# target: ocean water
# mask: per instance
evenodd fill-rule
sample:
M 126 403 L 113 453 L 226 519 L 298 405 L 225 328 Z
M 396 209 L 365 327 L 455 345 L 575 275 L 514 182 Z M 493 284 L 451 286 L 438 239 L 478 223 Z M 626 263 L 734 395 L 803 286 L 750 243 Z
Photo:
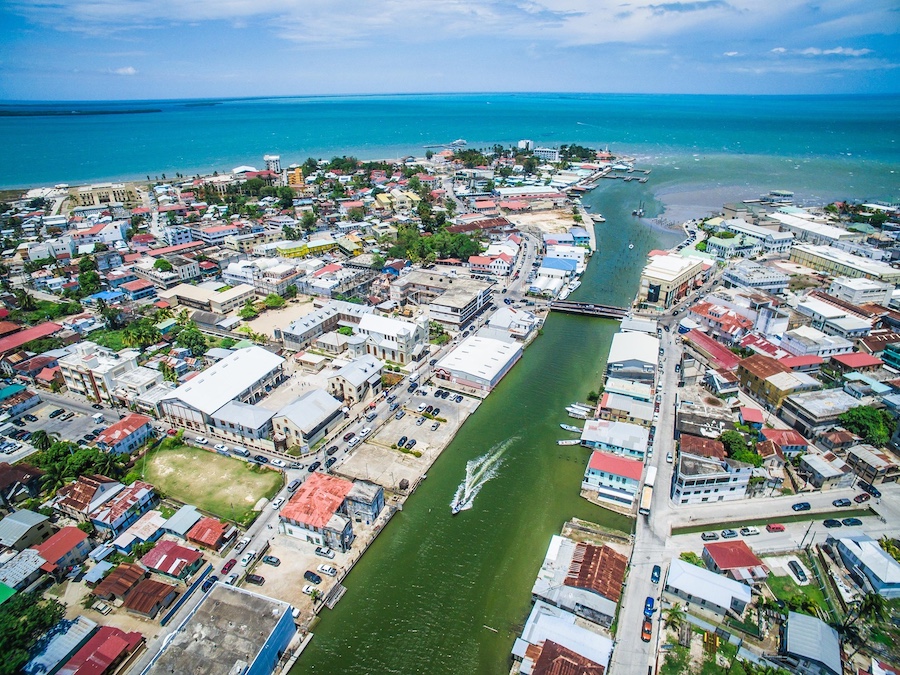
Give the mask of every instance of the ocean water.
M 689 184 L 779 187 L 794 190 L 801 199 L 835 198 L 898 199 L 900 171 L 900 96 L 834 96 L 800 97 L 562 94 L 476 94 L 351 97 L 313 97 L 176 101 L 26 103 L 0 102 L 0 135 L 5 151 L 0 170 L 0 187 L 23 187 L 120 179 L 140 179 L 218 171 L 245 164 L 260 166 L 265 153 L 281 154 L 283 166 L 312 157 L 351 155 L 368 159 L 424 154 L 423 146 L 465 138 L 471 147 L 512 144 L 525 137 L 540 145 L 575 143 L 631 154 L 660 172 L 652 179 L 656 189 Z

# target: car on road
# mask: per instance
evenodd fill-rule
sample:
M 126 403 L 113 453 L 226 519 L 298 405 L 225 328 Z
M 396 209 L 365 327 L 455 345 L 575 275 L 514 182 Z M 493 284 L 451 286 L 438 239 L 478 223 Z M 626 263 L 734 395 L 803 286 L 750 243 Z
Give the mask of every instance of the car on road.
M 258 454 L 253 457 L 254 461 L 260 464 L 265 464 L 269 463 L 269 459 L 262 455 Z
M 65 410 L 61 408 L 58 408 L 49 413 L 48 417 L 51 419 L 55 418 L 65 413 Z
M 171 428 L 166 431 L 167 435 L 171 436 L 175 436 L 178 432 L 178 430 L 173 428 Z
M 751 536 L 760 534 L 759 530 L 756 527 L 748 526 L 740 529 L 740 534 L 743 536 Z
M 644 618 L 642 625 L 641 636 L 641 640 L 645 642 L 650 642 L 652 638 L 652 623 L 650 619 Z
M 228 560 L 225 564 L 222 569 L 222 575 L 228 574 L 236 564 L 237 560 L 233 558 Z
M 416 444 L 416 439 L 410 439 L 407 443 L 405 447 L 407 448 L 405 449 L 411 450 Z
M 775 523 L 771 523 L 766 526 L 766 530 L 771 533 L 774 532 L 785 532 L 785 526 L 781 524 Z
M 315 591 L 315 590 L 314 586 L 308 584 L 303 586 L 302 592 L 307 595 L 312 596 Z
M 841 522 L 845 526 L 861 526 L 862 522 L 859 518 L 853 517 L 843 518 Z
M 240 552 L 250 543 L 251 539 L 249 536 L 243 538 L 236 543 L 235 548 L 235 552 Z
M 863 490 L 872 496 L 872 497 L 879 498 L 881 497 L 881 492 L 876 488 L 872 485 L 864 481 L 859 481 L 858 486 Z
M 329 447 L 326 451 L 326 455 L 329 456 L 334 455 L 339 449 L 338 445 L 334 445 Z
M 219 577 L 215 575 L 211 575 L 204 581 L 201 587 L 202 591 L 205 592 L 209 591 L 212 587 L 219 579 Z
M 721 532 L 722 539 L 726 539 L 735 538 L 738 536 L 738 532 L 732 529 L 726 529 Z
M 399 420 L 403 418 L 404 417 L 406 413 L 405 411 L 401 409 L 397 412 L 395 416 L 395 420 Z
M 362 442 L 362 437 L 356 437 L 351 439 L 348 443 L 349 448 L 352 448 Z
M 102 410 L 104 409 L 102 405 L 98 403 L 92 404 L 91 408 L 98 410 Z
M 795 504 L 791 507 L 795 512 L 808 511 L 812 508 L 809 502 L 801 502 Z
M 304 579 L 316 585 L 321 584 L 322 580 L 321 576 L 310 570 L 304 571 Z
M 645 600 L 644 615 L 645 617 L 650 618 L 655 610 L 655 605 L 654 598 L 648 595 Z
M 668 325 L 664 325 L 663 328 L 666 332 L 670 332 L 670 327 Z
M 344 442 L 347 442 L 351 440 L 356 435 L 355 432 L 348 432 L 342 437 Z
M 280 566 L 281 562 L 280 559 L 275 556 L 267 555 L 262 558 L 262 562 L 269 565 L 277 567 Z
M 276 467 L 282 468 L 286 468 L 287 467 L 287 463 L 283 460 L 278 458 L 271 460 L 272 465 Z
M 206 445 L 208 443 L 208 439 L 204 437 L 200 436 L 201 437 L 197 437 L 194 439 L 195 443 L 202 445 Z
M 869 501 L 872 496 L 867 493 L 863 493 L 856 495 L 852 500 L 857 503 L 863 503 Z
M 429 365 L 432 366 L 436 365 L 437 361 L 437 359 L 432 359 L 429 361 Z
M 230 456 L 227 446 L 221 444 L 215 445 L 215 447 L 217 453 L 225 456 Z
M 246 567 L 252 562 L 256 555 L 256 551 L 252 550 L 244 554 L 241 558 L 239 562 L 241 566 Z
M 651 582 L 655 584 L 658 583 L 661 575 L 661 567 L 658 565 L 654 565 L 652 569 L 651 576 Z
M 832 504 L 836 507 L 848 507 L 852 505 L 851 500 L 846 498 L 842 498 L 833 500 Z
M 841 521 L 836 519 L 827 519 L 823 521 L 823 525 L 827 528 L 837 528 L 842 526 Z
M 365 427 L 360 431 L 359 438 L 366 438 L 370 433 L 371 435 L 372 429 L 369 427 Z
M 673 454 L 670 450 L 666 455 L 666 462 L 671 464 L 672 462 L 673 464 Z
M 794 574 L 798 580 L 802 583 L 807 581 L 807 577 L 805 572 L 799 563 L 795 560 L 791 560 L 788 564 L 789 568 Z
M 248 574 L 246 578 L 247 583 L 258 585 L 263 585 L 265 582 L 265 578 L 259 575 L 253 574 Z
M 392 412 L 399 408 L 399 403 L 395 401 L 396 402 L 392 402 L 389 406 L 389 411 Z
M 326 460 L 324 465 L 326 469 L 329 469 L 337 460 L 337 458 L 333 457 L 331 457 Z
M 279 497 L 272 501 L 271 506 L 272 504 L 272 508 L 276 510 L 285 502 L 285 498 L 281 497 Z
M 328 547 L 320 547 L 315 548 L 315 554 L 322 557 L 329 559 L 333 559 L 335 556 L 334 551 Z
M 322 574 L 333 577 L 337 575 L 337 570 L 335 567 L 323 563 L 317 566 L 317 571 Z
M 308 469 L 306 470 L 310 473 L 314 472 L 321 466 L 321 462 L 317 461 L 309 465 Z

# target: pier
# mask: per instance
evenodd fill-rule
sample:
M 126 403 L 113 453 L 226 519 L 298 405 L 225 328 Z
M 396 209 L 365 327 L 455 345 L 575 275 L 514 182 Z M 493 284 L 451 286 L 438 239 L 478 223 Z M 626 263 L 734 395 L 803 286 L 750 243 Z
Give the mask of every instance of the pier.
M 549 305 L 550 310 L 573 314 L 577 314 L 602 318 L 622 319 L 626 317 L 630 310 L 624 308 L 593 303 L 583 302 L 561 301 L 551 301 Z

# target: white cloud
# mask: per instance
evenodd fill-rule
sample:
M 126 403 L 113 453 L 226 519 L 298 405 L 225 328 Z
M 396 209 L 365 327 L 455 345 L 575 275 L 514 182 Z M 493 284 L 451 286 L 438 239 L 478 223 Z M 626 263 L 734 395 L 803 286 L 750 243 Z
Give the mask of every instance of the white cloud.
M 787 52 L 787 49 L 783 47 L 777 47 L 770 50 L 771 53 L 782 54 Z
M 855 57 L 864 56 L 873 52 L 869 49 L 856 49 L 841 47 L 837 47 L 829 49 L 823 49 L 810 47 L 797 52 L 803 55 L 809 56 L 830 55 L 835 55 Z
M 135 68 L 130 66 L 114 69 L 112 72 L 113 74 L 125 76 L 132 76 L 137 74 L 138 72 Z
M 735 51 L 727 51 L 729 52 L 724 52 L 724 56 L 728 57 L 732 57 L 740 55 L 739 54 L 739 52 Z

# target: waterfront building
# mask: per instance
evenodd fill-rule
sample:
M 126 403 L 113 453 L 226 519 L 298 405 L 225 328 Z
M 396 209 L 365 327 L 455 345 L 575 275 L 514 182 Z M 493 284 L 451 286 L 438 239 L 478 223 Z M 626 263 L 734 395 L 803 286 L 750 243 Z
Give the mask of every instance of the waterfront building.
M 652 383 L 618 378 L 614 377 L 608 377 L 604 386 L 604 392 L 619 394 L 644 402 L 650 402 L 653 398 L 654 389 Z
M 540 600 L 607 628 L 612 624 L 616 614 L 616 608 L 622 594 L 627 567 L 627 557 L 606 545 L 598 546 L 554 535 L 551 539 L 545 558 L 532 589 L 533 600 Z
M 630 458 L 643 460 L 649 441 L 649 432 L 646 427 L 636 424 L 603 419 L 604 420 L 586 420 L 581 435 L 581 445 Z
M 507 306 L 503 306 L 491 314 L 488 319 L 487 326 L 497 332 L 506 334 L 518 340 L 526 340 L 538 324 L 538 320 L 534 313 L 521 309 L 517 309 Z
M 429 353 L 428 349 L 429 331 L 427 318 L 422 316 L 414 322 L 386 317 L 371 313 L 362 316 L 359 323 L 355 328 L 356 333 L 366 337 L 366 352 L 378 359 L 403 364 L 419 361 Z
M 900 598 L 900 564 L 885 551 L 881 547 L 878 542 L 866 535 L 862 534 L 837 538 L 837 549 L 846 568 L 858 583 L 865 589 L 871 588 L 875 592 L 887 599 Z
M 537 600 L 524 626 L 521 637 L 515 640 L 512 650 L 513 661 L 532 663 L 536 653 L 536 647 L 559 645 L 587 659 L 604 670 L 608 668 L 613 646 L 612 640 L 597 626 L 595 631 L 589 628 L 592 624 L 581 621 L 575 614 L 553 606 L 541 600 Z
M 537 147 L 532 150 L 534 156 L 544 162 L 551 163 L 556 163 L 560 161 L 559 150 L 555 148 Z
M 96 439 L 95 443 L 98 449 L 112 453 L 131 453 L 143 444 L 152 434 L 151 418 L 140 414 L 132 413 L 103 430 Z
M 787 620 L 781 624 L 779 631 L 778 661 L 792 672 L 804 675 L 840 675 L 844 672 L 840 637 L 835 629 L 816 617 L 796 612 L 789 611 Z
M 611 344 L 607 361 L 606 373 L 608 377 L 612 376 L 622 379 L 630 379 L 640 381 L 653 381 L 655 377 L 659 346 L 659 340 L 657 336 L 634 332 L 619 332 L 614 335 Z
M 852 352 L 854 348 L 852 342 L 837 335 L 829 335 L 810 326 L 801 326 L 783 334 L 781 347 L 788 352 L 796 356 L 803 356 L 812 355 L 819 356 L 824 359 L 836 355 Z
M 328 393 L 345 404 L 350 405 L 360 402 L 370 395 L 373 397 L 382 392 L 382 377 L 383 362 L 370 354 L 366 354 L 341 367 L 334 375 L 328 378 Z
M 654 404 L 637 400 L 628 396 L 614 393 L 604 392 L 598 406 L 599 417 L 603 420 L 610 420 L 648 427 L 652 425 L 654 417 Z
M 373 524 L 380 514 L 385 505 L 383 488 L 379 485 L 368 481 L 356 480 L 345 498 L 343 507 L 348 516 L 355 522 L 363 522 L 368 525 Z
M 229 288 L 224 283 L 216 282 L 206 282 L 200 285 L 179 284 L 172 288 L 158 293 L 159 298 L 166 301 L 171 305 L 181 305 L 195 309 L 220 314 L 226 314 L 241 307 L 248 301 L 254 301 L 256 297 L 254 286 L 242 284 Z
M 435 366 L 434 374 L 438 381 L 448 381 L 452 383 L 485 391 L 491 391 L 521 357 L 523 352 L 520 343 L 504 341 L 473 335 L 464 340 L 450 352 L 439 360 Z
M 355 537 L 352 526 L 352 519 L 347 517 L 344 505 L 345 499 L 353 487 L 352 481 L 314 471 L 298 489 L 279 513 L 279 530 L 284 534 L 318 546 L 326 546 L 339 551 L 349 550 Z
M 738 582 L 752 586 L 767 579 L 769 570 L 750 548 L 745 541 L 739 539 L 732 541 L 714 542 L 705 544 L 701 556 L 704 562 L 711 571 L 724 575 Z
M 886 263 L 863 258 L 832 247 L 807 244 L 795 244 L 791 250 L 790 261 L 836 276 L 843 276 L 853 278 L 865 278 L 886 283 L 893 284 L 900 282 L 900 270 Z
M 103 183 L 84 186 L 69 188 L 69 195 L 77 205 L 84 207 L 108 207 L 114 204 L 123 205 L 139 205 L 140 197 L 135 186 L 130 183 Z
M 782 230 L 792 233 L 796 242 L 808 243 L 813 245 L 832 246 L 840 242 L 852 242 L 864 240 L 866 235 L 859 232 L 854 232 L 819 221 L 815 221 L 810 219 L 776 211 L 769 214 L 769 218 L 778 222 Z
M 756 247 L 767 253 L 776 253 L 780 254 L 788 252 L 794 240 L 794 235 L 790 232 L 779 232 L 778 230 L 751 224 L 740 218 L 735 218 L 722 221 L 720 227 L 739 236 L 734 239 L 742 238 L 754 242 Z
M 599 500 L 610 502 L 619 506 L 632 507 L 637 497 L 643 468 L 643 461 L 627 458 L 604 452 L 596 451 L 592 453 L 585 471 L 581 489 L 595 494 Z
M 271 419 L 274 432 L 285 437 L 285 447 L 299 446 L 305 454 L 309 451 L 309 447 L 332 432 L 344 419 L 343 409 L 344 404 L 321 389 L 311 389 L 277 411 Z
M 775 294 L 784 293 L 790 281 L 790 276 L 767 266 L 748 260 L 741 260 L 740 262 L 729 265 L 723 274 L 723 281 L 727 285 L 764 291 Z
M 260 347 L 252 346 L 234 352 L 172 391 L 160 401 L 164 416 L 174 424 L 202 432 L 212 423 L 213 414 L 232 400 L 246 403 L 256 403 L 285 380 L 283 369 L 284 359 Z
M 866 278 L 836 277 L 832 282 L 828 290 L 828 294 L 840 300 L 857 306 L 865 304 L 874 304 L 887 306 L 891 300 L 894 289 L 894 285 Z
M 676 472 L 672 496 L 672 500 L 677 504 L 693 504 L 724 501 L 731 501 L 744 498 L 754 466 L 729 459 L 719 460 L 680 453 L 676 463 Z
M 749 586 L 674 557 L 670 563 L 663 590 L 678 601 L 685 603 L 687 608 L 695 607 L 724 617 L 731 613 L 738 617 L 742 616 L 752 599 L 752 593 Z
M 661 310 L 669 309 L 704 280 L 712 265 L 704 260 L 671 254 L 652 256 L 642 272 L 637 298 L 639 304 L 647 308 L 654 307 Z
M 281 340 L 285 348 L 295 351 L 303 350 L 324 334 L 342 327 L 350 327 L 355 329 L 360 323 L 363 316 L 374 313 L 375 308 L 370 306 L 356 304 L 343 301 L 332 300 L 317 310 L 307 315 L 294 320 L 286 327 L 282 329 L 276 328 L 274 332 L 275 338 Z

